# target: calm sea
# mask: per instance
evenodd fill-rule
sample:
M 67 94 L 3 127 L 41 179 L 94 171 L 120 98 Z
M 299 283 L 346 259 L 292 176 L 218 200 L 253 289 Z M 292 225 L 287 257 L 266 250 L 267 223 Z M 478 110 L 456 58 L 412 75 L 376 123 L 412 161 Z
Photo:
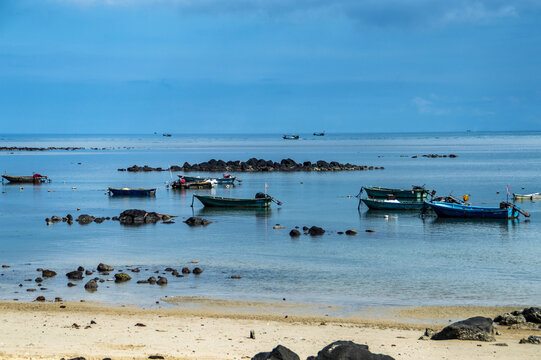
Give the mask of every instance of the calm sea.
M 506 199 L 506 185 L 515 193 L 541 192 L 541 133 L 467 133 L 427 134 L 326 134 L 323 138 L 305 134 L 297 141 L 282 140 L 280 135 L 130 135 L 0 135 L 0 146 L 82 146 L 86 151 L 0 152 L 0 172 L 17 175 L 47 174 L 53 181 L 39 186 L 2 184 L 0 198 L 0 261 L 12 267 L 0 271 L 0 299 L 32 300 L 38 295 L 75 300 L 84 299 L 149 306 L 164 296 L 200 296 L 224 299 L 261 300 L 288 300 L 317 304 L 339 304 L 351 309 L 373 306 L 430 305 L 539 305 L 541 290 L 541 202 L 526 201 L 520 204 L 532 217 L 515 221 L 455 221 L 420 216 L 415 213 L 385 213 L 368 211 L 363 205 L 359 212 L 357 194 L 362 185 L 408 188 L 420 184 L 441 194 L 468 195 L 473 204 L 495 206 Z M 133 173 L 116 171 L 135 164 L 165 167 L 216 159 L 245 161 L 252 157 L 278 161 L 287 157 L 299 162 L 320 160 L 346 162 L 362 165 L 384 166 L 386 170 L 326 173 L 274 173 L 234 174 L 243 180 L 241 186 L 198 191 L 228 197 L 251 197 L 268 186 L 268 192 L 284 204 L 267 211 L 208 211 L 196 200 L 192 209 L 192 191 L 180 192 L 167 189 L 165 184 L 175 179 L 177 174 L 167 172 Z M 114 216 L 131 207 L 180 216 L 175 223 L 128 227 L 112 221 L 84 226 L 62 223 L 46 226 L 45 217 L 77 215 Z M 84 281 L 69 289 L 64 274 L 80 265 L 93 269 L 100 261 L 124 269 L 127 264 L 144 269 L 126 284 L 103 283 L 94 295 L 83 291 Z M 169 279 L 167 287 L 135 284 L 135 280 L 150 277 L 157 269 L 201 266 L 203 275 Z M 159 187 L 155 198 L 116 198 L 106 195 L 107 187 Z M 46 290 L 29 293 L 25 289 L 36 285 L 22 280 L 35 278 L 39 267 L 54 269 L 60 275 L 43 283 Z M 319 225 L 328 231 L 324 236 L 292 239 L 288 234 L 293 227 Z M 192 215 L 205 217 L 213 222 L 205 228 L 191 228 L 180 221 Z M 415 154 L 452 154 L 458 158 L 411 158 Z M 336 234 L 349 228 L 360 232 L 356 237 Z M 272 229 L 278 223 L 286 229 Z M 231 279 L 231 275 L 240 275 L 243 279 Z M 89 150 L 90 146 L 106 150 Z

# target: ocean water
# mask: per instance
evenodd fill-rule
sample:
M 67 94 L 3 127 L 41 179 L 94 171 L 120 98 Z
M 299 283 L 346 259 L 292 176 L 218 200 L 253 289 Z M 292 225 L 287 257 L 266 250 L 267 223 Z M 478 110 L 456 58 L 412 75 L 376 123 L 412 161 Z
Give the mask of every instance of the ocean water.
M 541 133 L 465 133 L 373 134 L 327 134 L 322 138 L 306 134 L 296 141 L 281 140 L 281 134 L 257 135 L 92 135 L 0 135 L 0 146 L 82 146 L 86 151 L 0 152 L 0 172 L 17 175 L 39 173 L 48 175 L 53 181 L 39 186 L 2 184 L 0 198 L 0 262 L 11 266 L 0 270 L 0 299 L 32 300 L 38 295 L 75 300 L 81 299 L 150 306 L 163 296 L 191 296 L 239 300 L 283 300 L 315 304 L 338 304 L 350 309 L 378 306 L 431 305 L 539 305 L 541 290 L 541 202 L 529 201 L 519 203 L 532 217 L 511 221 L 462 221 L 423 217 L 416 213 L 369 212 L 363 204 L 359 212 L 357 194 L 362 185 L 406 188 L 420 184 L 441 194 L 469 195 L 472 204 L 496 206 L 506 198 L 506 185 L 515 193 L 541 192 Z M 116 171 L 135 164 L 166 167 L 216 159 L 245 161 L 252 157 L 278 161 L 289 157 L 298 162 L 324 160 L 385 167 L 385 170 L 325 173 L 238 173 L 243 184 L 231 188 L 221 187 L 196 192 L 231 197 L 251 197 L 268 186 L 268 193 L 284 203 L 267 210 L 207 210 L 196 200 L 191 208 L 193 191 L 176 191 L 165 188 L 178 174 L 167 172 L 133 173 Z M 59 223 L 47 227 L 45 217 L 86 214 L 112 217 L 131 207 L 177 215 L 176 223 L 126 227 L 112 221 L 86 225 Z M 81 266 L 94 269 L 100 261 L 126 271 L 128 264 L 142 268 L 128 284 L 101 283 L 98 291 L 90 294 L 83 289 L 86 279 L 69 289 L 64 274 Z M 137 285 L 136 280 L 149 278 L 157 269 L 186 267 L 202 267 L 203 274 L 168 279 L 168 286 Z M 117 198 L 106 195 L 107 187 L 158 187 L 156 198 Z M 321 237 L 290 238 L 289 231 L 295 227 L 319 225 L 328 231 Z M 59 275 L 44 281 L 45 290 L 25 291 L 36 284 L 23 280 L 36 278 L 38 267 L 56 270 Z M 192 215 L 208 218 L 213 224 L 192 229 L 181 221 Z M 458 158 L 411 158 L 415 155 L 454 153 Z M 357 236 L 337 235 L 337 231 L 358 230 Z M 278 223 L 286 229 L 272 229 Z M 243 279 L 231 279 L 231 275 L 240 275 Z

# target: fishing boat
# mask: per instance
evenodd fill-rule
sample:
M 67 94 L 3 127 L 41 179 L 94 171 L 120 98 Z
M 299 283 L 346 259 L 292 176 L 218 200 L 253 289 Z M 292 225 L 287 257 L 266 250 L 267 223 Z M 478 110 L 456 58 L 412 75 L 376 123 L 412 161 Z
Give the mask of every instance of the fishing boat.
M 400 201 L 404 200 L 407 201 L 417 201 L 421 202 L 425 201 L 430 191 L 423 187 L 417 186 L 413 186 L 412 189 L 402 190 L 404 189 L 393 189 L 389 188 L 375 187 L 364 186 L 360 189 L 362 194 L 363 189 L 367 194 L 369 198 L 373 198 L 386 199 L 391 196 L 396 199 Z
M 537 200 L 541 199 L 541 193 L 537 192 L 538 193 L 524 194 L 517 194 L 513 193 L 513 199 L 516 200 Z
M 173 189 L 211 189 L 216 183 L 211 181 L 207 179 L 202 181 L 193 181 L 189 182 L 184 180 L 185 179 L 180 179 L 170 184 Z
M 213 178 L 196 176 L 178 175 L 179 179 L 183 179 L 187 182 L 199 182 L 207 180 L 214 181 L 219 185 L 233 185 L 236 179 L 236 177 L 235 176 L 227 175 L 222 176 L 224 177 L 218 178 Z
M 401 201 L 397 200 L 377 199 L 361 199 L 364 204 L 370 209 L 375 210 L 421 210 L 424 206 L 424 202 L 414 201 Z
M 119 196 L 129 196 L 138 197 L 151 196 L 155 196 L 156 188 L 150 189 L 139 188 L 135 189 L 127 188 L 114 188 L 108 187 L 108 191 L 110 195 Z
M 265 208 L 270 207 L 272 201 L 276 202 L 279 206 L 282 203 L 278 201 L 272 197 L 266 194 L 258 193 L 255 198 L 248 199 L 236 198 L 229 198 L 212 196 L 208 196 L 196 194 L 192 195 L 196 198 L 206 207 L 250 208 Z M 192 200 L 192 207 L 193 205 L 193 198 Z
M 48 180 L 47 176 L 44 176 L 39 174 L 35 174 L 31 176 L 20 176 L 2 175 L 2 177 L 12 183 L 30 183 L 39 184 Z
M 323 136 L 325 135 L 325 131 L 321 132 L 317 133 L 319 132 L 315 132 L 314 131 L 313 136 Z
M 283 139 L 290 140 L 297 140 L 299 139 L 299 135 L 283 135 Z
M 499 207 L 484 207 L 467 205 L 461 204 L 433 201 L 424 203 L 436 213 L 438 217 L 465 218 L 492 219 L 513 219 L 518 217 L 519 213 L 529 217 L 529 214 L 518 207 L 506 202 L 502 202 Z

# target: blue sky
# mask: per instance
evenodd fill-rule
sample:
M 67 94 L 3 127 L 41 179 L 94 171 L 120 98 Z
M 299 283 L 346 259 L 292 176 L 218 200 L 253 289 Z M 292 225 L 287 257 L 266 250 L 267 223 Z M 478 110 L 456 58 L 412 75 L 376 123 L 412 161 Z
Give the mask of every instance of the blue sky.
M 493 130 L 541 130 L 541 2 L 536 0 L 447 0 L 265 0 L 0 0 L 0 133 L 151 133 L 155 131 L 175 133 L 308 132 L 367 132 Z

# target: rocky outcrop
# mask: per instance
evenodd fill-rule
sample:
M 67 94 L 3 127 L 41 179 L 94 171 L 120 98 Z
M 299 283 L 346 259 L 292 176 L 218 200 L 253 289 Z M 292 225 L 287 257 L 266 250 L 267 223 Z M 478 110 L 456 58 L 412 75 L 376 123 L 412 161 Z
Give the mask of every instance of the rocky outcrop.
M 522 344 L 533 344 L 540 345 L 541 343 L 541 338 L 540 336 L 536 336 L 532 335 L 527 338 L 525 338 L 521 339 L 519 343 Z
M 492 319 L 484 317 L 478 316 L 454 323 L 446 327 L 441 331 L 432 336 L 432 340 L 448 340 L 453 339 L 464 340 L 487 341 L 495 341 L 493 323 Z
M 255 355 L 251 360 L 300 360 L 299 356 L 295 353 L 289 349 L 281 345 L 276 346 L 271 352 L 262 352 Z
M 188 172 L 192 171 L 203 172 L 268 172 L 281 171 L 285 172 L 302 171 L 352 171 L 375 170 L 383 170 L 383 167 L 378 167 L 362 165 L 356 165 L 348 163 L 342 164 L 335 161 L 328 162 L 321 160 L 314 163 L 307 161 L 298 163 L 289 158 L 277 162 L 270 160 L 252 158 L 244 162 L 239 160 L 231 161 L 216 160 L 212 159 L 206 162 L 191 164 L 186 162 L 181 166 L 177 165 L 173 165 L 168 168 L 164 168 L 160 167 L 154 168 L 147 165 L 141 166 L 134 165 L 125 169 L 117 169 L 120 171 L 140 172 L 157 171 L 163 171 Z
M 70 272 L 69 272 L 65 275 L 71 280 L 82 280 L 83 278 L 83 272 L 81 271 L 72 271 Z
M 357 344 L 351 341 L 337 341 L 328 345 L 320 351 L 318 352 L 317 356 L 312 356 L 306 359 L 309 360 L 393 360 L 395 359 L 387 355 L 377 354 L 370 352 L 367 345 Z
M 161 220 L 164 215 L 153 212 L 147 212 L 146 210 L 134 209 L 129 209 L 124 211 L 120 214 L 118 218 L 120 223 L 126 225 L 154 224 Z
M 81 225 L 85 225 L 90 224 L 93 220 L 94 222 L 95 217 L 87 214 L 82 214 L 75 220 Z
M 55 271 L 46 269 L 44 270 L 42 270 L 42 277 L 44 278 L 53 277 L 57 275 L 57 273 Z

